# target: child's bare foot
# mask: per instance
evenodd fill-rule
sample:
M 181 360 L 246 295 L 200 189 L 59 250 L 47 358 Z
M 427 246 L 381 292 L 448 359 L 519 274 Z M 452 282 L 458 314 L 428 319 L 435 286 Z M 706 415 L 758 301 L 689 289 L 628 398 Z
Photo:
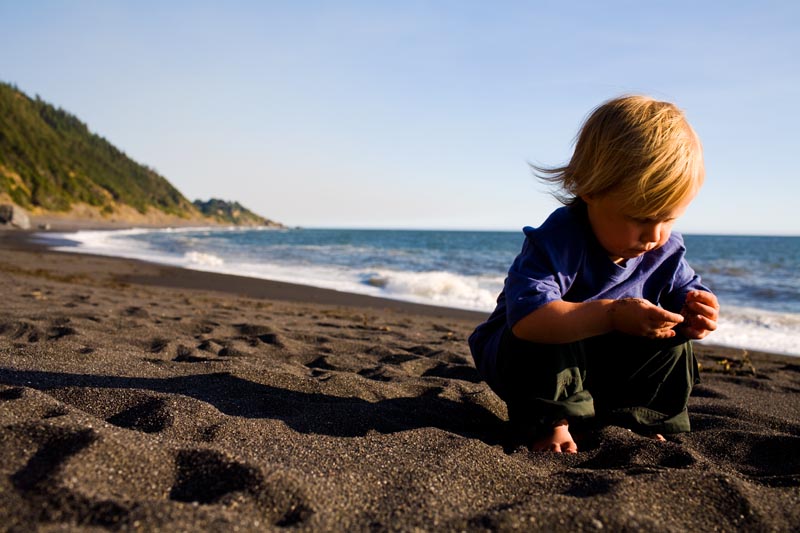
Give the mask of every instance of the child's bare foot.
M 542 437 L 531 444 L 530 449 L 534 451 L 548 451 L 558 453 L 568 453 L 575 454 L 578 450 L 576 443 L 569 431 L 568 420 L 560 420 L 553 425 L 552 432 Z

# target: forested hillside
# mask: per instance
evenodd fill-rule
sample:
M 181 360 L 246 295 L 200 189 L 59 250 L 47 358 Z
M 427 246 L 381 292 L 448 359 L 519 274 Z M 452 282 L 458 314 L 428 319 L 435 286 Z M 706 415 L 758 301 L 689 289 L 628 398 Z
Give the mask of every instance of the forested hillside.
M 38 98 L 32 99 L 10 84 L 0 83 L 0 194 L 5 193 L 18 205 L 28 209 L 57 212 L 67 211 L 75 204 L 81 203 L 96 207 L 104 214 L 112 214 L 121 206 L 130 206 L 142 214 L 154 209 L 183 218 L 200 217 L 200 213 L 180 192 L 154 170 L 135 162 L 102 137 L 89 131 L 86 125 L 73 115 Z

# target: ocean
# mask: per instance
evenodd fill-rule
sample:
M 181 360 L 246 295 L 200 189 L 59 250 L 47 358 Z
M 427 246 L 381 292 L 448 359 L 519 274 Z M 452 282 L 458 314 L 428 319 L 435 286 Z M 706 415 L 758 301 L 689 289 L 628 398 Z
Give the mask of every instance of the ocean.
M 523 232 L 308 229 L 183 228 L 179 229 L 141 229 L 38 234 L 37 239 L 60 250 L 132 258 L 193 269 L 281 281 L 428 304 L 490 312 L 501 289 L 509 265 L 521 248 Z M 721 236 L 685 235 L 688 261 L 717 295 L 722 307 L 719 328 L 705 342 L 716 344 L 800 356 L 800 237 Z

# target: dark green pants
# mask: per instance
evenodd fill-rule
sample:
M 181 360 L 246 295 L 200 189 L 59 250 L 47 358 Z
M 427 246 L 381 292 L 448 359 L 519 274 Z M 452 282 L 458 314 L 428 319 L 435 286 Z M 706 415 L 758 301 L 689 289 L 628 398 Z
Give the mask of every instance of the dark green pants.
M 680 336 L 662 340 L 656 340 L 614 333 L 567 344 L 540 344 L 522 341 L 508 331 L 502 339 L 498 359 L 498 372 L 501 398 L 507 403 L 511 423 L 520 431 L 530 434 L 540 431 L 561 419 L 569 419 L 570 423 L 590 420 L 594 423 L 619 425 L 641 433 L 677 433 L 691 430 L 687 410 L 688 399 L 697 376 L 697 368 L 691 342 Z

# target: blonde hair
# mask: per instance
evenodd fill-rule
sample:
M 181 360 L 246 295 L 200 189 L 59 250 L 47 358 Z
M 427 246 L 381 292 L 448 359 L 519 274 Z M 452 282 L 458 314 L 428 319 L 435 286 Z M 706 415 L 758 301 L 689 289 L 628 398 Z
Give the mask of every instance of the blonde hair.
M 553 194 L 566 205 L 582 204 L 581 196 L 600 196 L 611 193 L 617 194 L 626 199 L 626 214 L 639 217 L 656 216 L 679 204 L 699 189 L 705 176 L 701 144 L 699 138 L 686 119 L 682 111 L 673 104 L 655 100 L 649 97 L 633 95 L 612 99 L 597 107 L 589 116 L 579 133 L 572 158 L 566 166 L 553 168 L 531 165 L 539 178 L 558 186 L 560 190 Z

